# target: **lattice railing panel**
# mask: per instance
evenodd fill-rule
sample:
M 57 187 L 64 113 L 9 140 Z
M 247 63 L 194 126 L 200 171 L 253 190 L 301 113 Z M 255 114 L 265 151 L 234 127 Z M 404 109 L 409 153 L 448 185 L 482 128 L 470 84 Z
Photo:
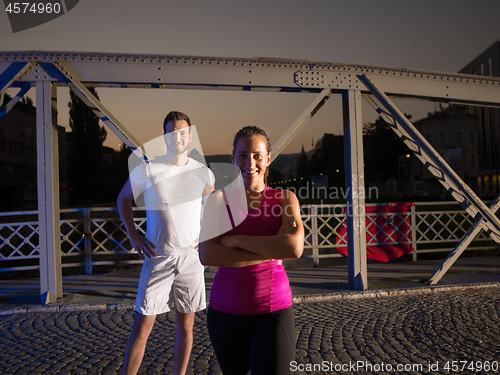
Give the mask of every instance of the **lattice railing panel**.
M 317 229 L 318 237 L 318 248 L 331 248 L 336 246 L 336 237 L 337 229 L 342 225 L 343 217 L 333 216 L 318 215 L 317 219 L 318 221 L 318 231 Z
M 426 243 L 447 242 L 458 242 L 470 228 L 474 222 L 474 218 L 463 212 L 419 212 L 417 220 L 417 242 L 422 244 Z M 479 234 L 478 238 L 487 239 L 487 236 L 484 231 Z
M 125 254 L 136 253 L 135 249 L 132 248 L 122 221 L 99 219 L 93 219 L 91 222 L 92 246 L 92 253 L 104 253 L 108 254 L 112 253 L 119 254 L 117 253 Z M 134 220 L 138 230 L 142 235 L 146 234 L 146 218 L 136 218 Z
M 303 224 L 305 233 L 304 240 L 304 247 L 307 248 L 311 248 L 313 245 L 313 236 L 312 223 L 313 221 L 311 216 L 307 215 L 302 215 L 301 219 L 302 219 Z
M 38 222 L 23 222 L 25 223 L 0 224 L 0 260 L 27 259 L 34 259 L 39 257 L 38 250 Z
M 366 227 L 367 245 L 371 246 L 382 245 L 408 244 L 413 243 L 411 236 L 412 231 L 410 223 L 411 217 L 411 213 L 402 212 L 397 213 L 365 213 Z M 341 234 L 336 234 L 340 237 L 338 242 L 344 246 L 347 242 L 347 231 L 341 231 Z M 335 231 L 338 232 L 338 228 L 345 225 L 345 218 L 335 227 Z M 390 225 L 392 230 L 387 230 L 387 225 Z M 399 225 L 395 223 L 399 221 Z
M 74 219 L 69 220 L 62 220 L 60 225 L 61 229 L 61 250 L 64 255 L 75 255 L 84 252 L 85 248 L 84 239 L 83 237 L 84 233 L 84 224 L 82 220 Z
M 412 243 L 416 246 L 422 245 L 421 252 L 439 251 L 444 243 L 457 244 L 473 223 L 474 219 L 463 211 L 446 210 L 387 213 L 366 213 L 367 228 L 375 224 L 377 230 L 367 231 L 367 245 L 388 245 L 398 243 Z M 117 215 L 116 208 L 94 208 L 90 209 L 61 210 L 63 218 L 60 222 L 61 238 L 61 248 L 63 256 L 83 255 L 90 256 L 89 261 L 92 262 L 92 255 L 111 257 L 115 254 L 136 254 L 136 250 L 132 249 L 122 222 Z M 345 223 L 344 205 L 308 205 L 301 207 L 301 214 L 305 230 L 304 249 L 312 249 L 312 256 L 316 259 L 338 255 L 335 251 L 339 229 Z M 0 261 L 31 259 L 38 259 L 39 227 L 35 220 L 26 222 L 4 223 L 0 224 Z M 134 221 L 141 235 L 146 235 L 146 220 L 143 210 L 139 209 Z M 481 244 L 490 240 L 488 234 L 482 230 L 475 241 Z M 404 222 L 408 223 L 411 216 L 414 221 L 410 229 L 401 227 Z M 386 225 L 394 226 L 394 231 L 383 230 Z M 416 230 L 416 238 L 411 238 L 412 229 Z M 13 212 L 13 217 L 25 214 Z M 91 217 L 108 215 L 114 217 Z M 376 222 L 382 217 L 382 224 Z M 345 233 L 340 236 L 345 240 Z M 3 217 L 10 215 L 2 213 Z M 396 241 L 396 231 L 399 235 Z
M 412 233 L 410 224 L 411 214 L 404 212 L 396 212 L 392 213 L 366 213 L 366 225 L 367 245 L 383 245 L 406 244 L 412 243 L 411 234 Z M 391 230 L 387 230 L 386 226 L 390 226 Z M 376 230 L 368 230 L 374 228 Z

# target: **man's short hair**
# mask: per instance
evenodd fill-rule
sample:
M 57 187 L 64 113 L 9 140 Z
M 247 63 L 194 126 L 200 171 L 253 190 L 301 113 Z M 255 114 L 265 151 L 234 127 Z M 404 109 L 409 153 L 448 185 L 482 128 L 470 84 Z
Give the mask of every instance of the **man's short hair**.
M 174 122 L 183 120 L 187 122 L 189 126 L 190 127 L 191 127 L 191 123 L 189 117 L 185 114 L 181 112 L 177 111 L 170 111 L 164 119 L 163 128 L 165 134 L 167 133 L 166 129 L 167 123 L 171 121 Z M 189 127 L 189 132 L 191 132 L 191 130 Z

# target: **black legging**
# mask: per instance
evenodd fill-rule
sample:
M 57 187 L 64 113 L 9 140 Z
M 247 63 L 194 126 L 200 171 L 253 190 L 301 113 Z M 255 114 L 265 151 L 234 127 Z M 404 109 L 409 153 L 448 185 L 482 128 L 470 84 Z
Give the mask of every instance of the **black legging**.
M 263 375 L 292 374 L 289 363 L 295 359 L 296 337 L 294 326 L 294 319 L 292 307 L 266 314 L 250 315 L 241 315 L 225 313 L 214 309 L 209 306 L 207 314 L 207 320 L 208 330 L 219 364 L 224 375 L 245 375 L 251 370 L 251 375 Z

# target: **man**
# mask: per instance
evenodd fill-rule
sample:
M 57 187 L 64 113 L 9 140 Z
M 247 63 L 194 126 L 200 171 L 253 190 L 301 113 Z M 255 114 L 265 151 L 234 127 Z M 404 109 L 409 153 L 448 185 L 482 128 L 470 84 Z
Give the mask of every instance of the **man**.
M 214 190 L 214 176 L 206 166 L 187 156 L 192 137 L 189 118 L 184 113 L 172 111 L 164 119 L 164 137 L 167 147 L 166 155 L 159 157 L 136 168 L 130 173 L 130 177 L 118 196 L 118 209 L 132 245 L 144 260 L 138 290 L 134 325 L 125 355 L 123 374 L 136 374 L 143 359 L 146 343 L 152 329 L 157 314 L 169 312 L 172 303 L 176 310 L 175 374 L 185 374 L 193 342 L 194 313 L 205 308 L 205 291 L 203 267 L 200 262 L 197 250 L 201 213 L 201 200 Z M 132 200 L 143 192 L 147 215 L 147 234 L 145 238 L 138 233 L 133 218 Z

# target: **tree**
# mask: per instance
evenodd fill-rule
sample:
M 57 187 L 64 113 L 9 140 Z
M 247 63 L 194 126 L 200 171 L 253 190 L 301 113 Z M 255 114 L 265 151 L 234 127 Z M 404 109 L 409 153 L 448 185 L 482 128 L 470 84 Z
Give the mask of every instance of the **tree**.
M 29 106 L 33 106 L 33 101 L 30 97 L 24 96 L 21 99 L 21 103 L 25 104 Z
M 101 202 L 105 194 L 106 188 L 104 178 L 103 156 L 104 152 L 103 143 L 107 135 L 106 129 L 99 125 L 99 117 L 76 95 L 70 90 L 71 101 L 68 103 L 70 119 L 69 124 L 73 134 L 72 156 L 70 162 L 69 178 L 72 189 L 73 187 L 72 203 L 80 204 L 84 204 Z M 94 88 L 88 90 L 98 98 Z
M 269 167 L 269 173 L 268 177 L 267 184 L 276 183 L 282 180 L 282 176 L 281 172 L 271 167 Z
M 323 175 L 328 175 L 330 187 L 334 187 L 343 188 L 345 184 L 344 165 L 344 153 L 343 136 L 341 135 L 325 134 L 322 139 L 321 148 L 312 154 L 309 164 L 310 166 L 310 176 Z
M 307 183 L 310 179 L 310 167 L 308 158 L 306 152 L 305 154 L 304 146 L 302 146 L 301 154 L 297 159 L 297 181 L 298 181 L 297 185 L 300 186 L 306 186 Z
M 391 178 L 398 178 L 400 158 L 409 153 L 409 149 L 384 120 L 380 117 L 373 123 L 365 124 L 363 131 L 364 149 L 365 178 L 366 185 L 370 187 L 370 182 L 379 181 L 385 181 Z M 412 117 L 406 114 L 406 116 L 409 120 Z
M 121 189 L 129 176 L 129 169 L 128 160 L 131 154 L 131 150 L 126 145 L 122 144 L 120 150 L 118 151 L 108 147 L 104 147 L 106 152 L 111 158 L 111 163 L 104 168 L 105 176 L 105 182 L 106 186 L 104 198 L 106 199 L 106 202 L 116 202 L 116 199 Z

